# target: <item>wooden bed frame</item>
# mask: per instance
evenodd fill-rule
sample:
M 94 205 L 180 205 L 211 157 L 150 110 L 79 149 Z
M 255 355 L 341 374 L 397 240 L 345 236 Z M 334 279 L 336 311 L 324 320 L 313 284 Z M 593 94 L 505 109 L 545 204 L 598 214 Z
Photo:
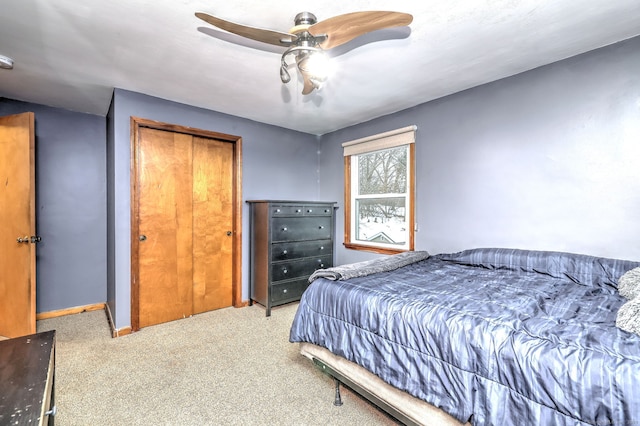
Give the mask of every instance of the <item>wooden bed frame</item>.
M 460 422 L 442 410 L 388 384 L 364 368 L 332 353 L 325 348 L 309 343 L 300 343 L 300 353 L 314 362 L 317 367 L 336 380 L 336 405 L 340 405 L 339 382 L 344 384 L 401 422 L 406 425 L 445 426 L 462 426 Z

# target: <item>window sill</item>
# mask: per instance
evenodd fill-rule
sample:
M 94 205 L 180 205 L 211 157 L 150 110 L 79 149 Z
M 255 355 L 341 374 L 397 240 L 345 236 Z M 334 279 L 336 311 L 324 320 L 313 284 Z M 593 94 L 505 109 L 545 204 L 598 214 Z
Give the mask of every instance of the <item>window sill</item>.
M 394 249 L 390 248 L 376 247 L 365 245 L 356 244 L 345 242 L 343 244 L 345 248 L 353 250 L 372 252 L 380 254 L 396 254 L 404 252 L 409 250 L 401 249 Z

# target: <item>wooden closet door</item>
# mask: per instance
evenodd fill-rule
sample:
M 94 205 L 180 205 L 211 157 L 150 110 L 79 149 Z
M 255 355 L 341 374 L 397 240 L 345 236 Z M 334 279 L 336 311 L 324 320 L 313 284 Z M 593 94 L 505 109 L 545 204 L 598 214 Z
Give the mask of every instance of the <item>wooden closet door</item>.
M 233 144 L 206 138 L 194 137 L 193 146 L 193 312 L 199 313 L 230 306 L 232 305 L 232 294 L 233 270 L 232 266 L 233 244 L 232 232 L 233 228 Z
M 137 176 L 136 193 L 133 198 L 137 201 L 137 222 L 133 229 L 137 229 L 132 264 L 138 270 L 133 273 L 132 297 L 132 324 L 135 329 L 187 317 L 194 314 L 230 306 L 234 304 L 234 225 L 236 208 L 235 145 L 221 140 L 169 130 L 139 127 L 134 148 L 136 152 L 133 171 Z
M 141 127 L 139 135 L 138 183 L 139 217 L 138 272 L 139 326 L 143 327 L 190 316 L 193 312 L 193 253 L 192 190 L 193 184 L 192 167 L 192 137 L 188 135 Z

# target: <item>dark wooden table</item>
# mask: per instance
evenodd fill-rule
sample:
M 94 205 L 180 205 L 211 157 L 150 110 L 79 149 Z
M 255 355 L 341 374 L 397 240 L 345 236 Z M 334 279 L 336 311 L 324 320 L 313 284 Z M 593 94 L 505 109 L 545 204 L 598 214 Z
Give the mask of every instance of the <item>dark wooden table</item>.
M 54 397 L 55 339 L 55 331 L 49 331 L 31 335 L 0 341 L 0 425 L 53 425 L 55 412 Z

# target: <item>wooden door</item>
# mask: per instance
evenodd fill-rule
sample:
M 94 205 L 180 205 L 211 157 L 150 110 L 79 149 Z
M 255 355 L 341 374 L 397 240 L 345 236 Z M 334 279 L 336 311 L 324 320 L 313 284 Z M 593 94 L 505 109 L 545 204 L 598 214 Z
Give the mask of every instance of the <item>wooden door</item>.
M 191 136 L 152 129 L 144 128 L 140 130 L 139 147 L 140 156 L 139 169 L 139 246 L 138 250 L 139 268 L 139 309 L 140 327 L 151 325 L 186 317 L 192 315 L 192 277 L 193 273 L 192 218 L 192 147 Z
M 36 282 L 36 248 L 30 237 L 35 235 L 35 146 L 34 113 L 25 113 L 0 118 L 0 335 L 7 337 L 16 337 L 36 333 L 36 300 L 35 296 Z
M 239 140 L 229 141 L 201 135 L 192 129 L 146 122 L 135 121 L 133 182 L 134 186 L 134 214 L 132 226 L 132 325 L 134 330 L 144 327 L 186 317 L 190 315 L 237 304 L 239 278 L 236 266 L 238 235 L 237 203 L 239 188 L 238 168 Z
M 200 313 L 225 307 L 232 306 L 232 261 L 233 247 L 231 235 L 233 228 L 233 145 L 227 142 L 198 137 L 194 137 L 193 146 L 193 275 L 193 313 Z

